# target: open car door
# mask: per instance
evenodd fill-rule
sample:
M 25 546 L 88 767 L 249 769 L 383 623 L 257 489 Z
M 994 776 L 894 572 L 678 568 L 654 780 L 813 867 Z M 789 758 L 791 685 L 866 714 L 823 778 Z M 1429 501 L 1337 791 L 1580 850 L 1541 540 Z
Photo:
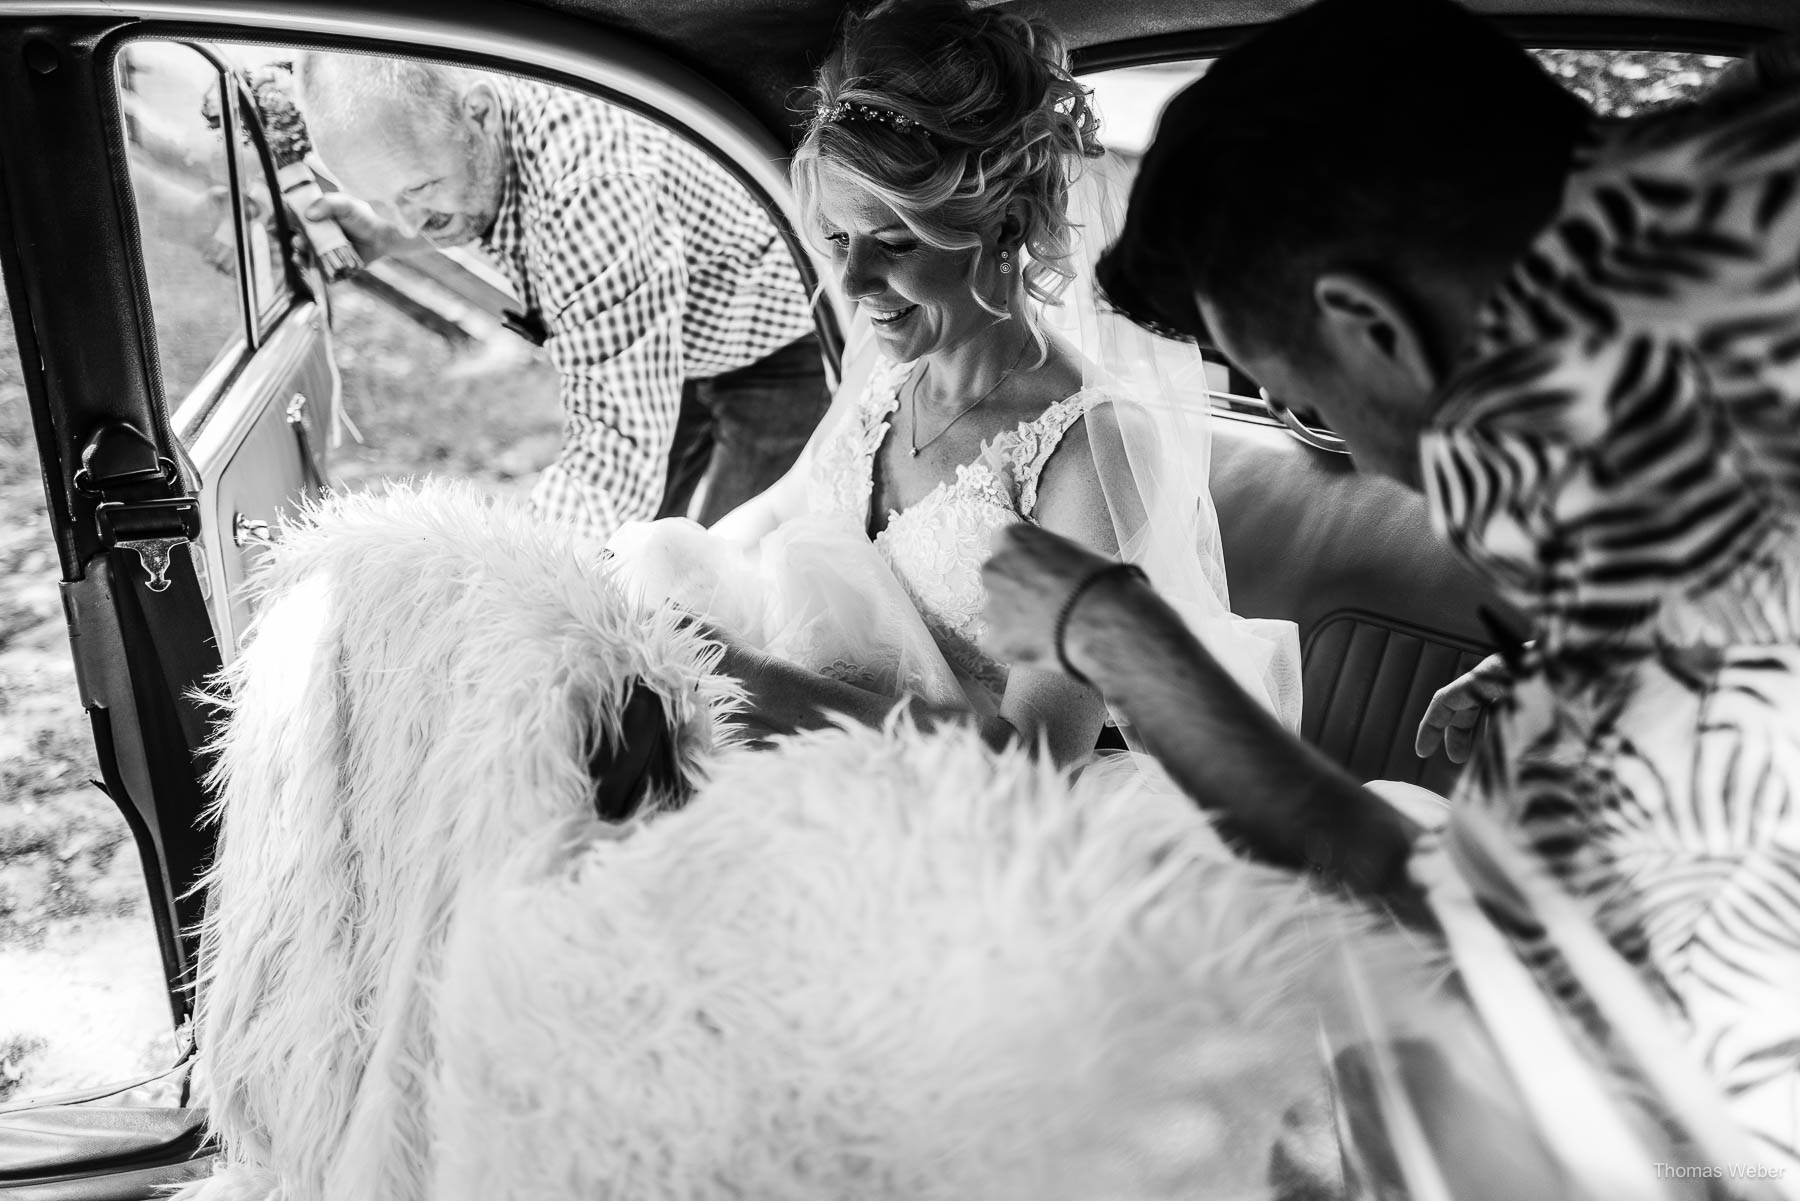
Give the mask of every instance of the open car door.
M 338 397 L 321 276 L 296 221 L 282 208 L 266 134 L 237 70 L 206 44 L 131 37 L 125 23 L 73 18 L 57 21 L 0 20 L 0 251 L 55 537 L 81 701 L 91 722 L 103 787 L 126 817 L 142 861 L 182 1058 L 187 1057 L 198 877 L 209 855 L 210 833 L 201 822 L 208 711 L 194 693 L 230 655 L 250 616 L 238 588 L 278 515 L 322 487 L 326 423 Z M 38 1100 L 0 1117 L 0 1190 L 29 1184 L 33 1198 L 144 1196 L 205 1169 L 199 1110 L 80 1104 L 123 1092 L 120 1087 Z

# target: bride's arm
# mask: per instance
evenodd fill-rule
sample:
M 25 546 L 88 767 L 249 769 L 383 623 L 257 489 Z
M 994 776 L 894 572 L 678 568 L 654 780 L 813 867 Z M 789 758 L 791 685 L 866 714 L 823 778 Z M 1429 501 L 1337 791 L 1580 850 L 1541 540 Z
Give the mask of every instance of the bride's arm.
M 1000 718 L 1028 742 L 1043 739 L 1057 763 L 1072 763 L 1093 751 L 1108 713 L 1100 693 L 1058 671 L 1013 667 L 999 708 Z M 1111 558 L 1118 550 L 1113 524 L 1088 439 L 1088 422 L 1082 419 L 1069 429 L 1045 466 L 1039 480 L 1035 524 Z
M 881 724 L 897 708 L 904 706 L 920 727 L 929 729 L 941 721 L 967 722 L 972 717 L 966 710 L 941 708 L 911 696 L 898 699 L 859 688 L 733 641 L 728 634 L 714 629 L 712 636 L 724 645 L 725 654 L 717 670 L 740 681 L 748 693 L 749 724 L 778 734 L 826 728 L 838 714 L 870 726 Z M 1012 740 L 1019 734 L 1013 725 L 999 717 L 980 719 L 977 723 L 988 743 L 998 746 Z

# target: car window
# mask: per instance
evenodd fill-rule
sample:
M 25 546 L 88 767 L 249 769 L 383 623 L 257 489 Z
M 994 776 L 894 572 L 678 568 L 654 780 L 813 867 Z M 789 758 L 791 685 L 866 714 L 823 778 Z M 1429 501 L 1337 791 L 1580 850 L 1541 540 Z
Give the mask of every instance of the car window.
M 59 589 L 57 564 L 12 322 L 0 289 L 0 1104 L 133 1079 L 170 1068 L 176 1060 L 176 1040 L 145 880 L 130 830 L 113 802 L 89 781 L 98 778 L 90 727 L 80 705 Z M 176 1085 L 167 1082 L 120 1098 L 138 1104 L 174 1104 Z
M 804 277 L 793 254 L 750 193 L 713 163 L 719 189 L 709 230 L 757 227 L 761 232 L 720 246 L 737 260 L 732 284 L 745 290 L 735 301 L 690 281 L 682 291 L 658 281 L 674 264 L 637 276 L 643 262 L 681 253 L 661 232 L 638 239 L 621 233 L 646 221 L 637 210 L 577 216 L 568 229 L 552 228 L 557 203 L 530 198 L 508 209 L 506 234 L 493 238 L 491 205 L 470 222 L 458 217 L 414 246 L 334 278 L 329 287 L 334 357 L 342 376 L 342 421 L 332 447 L 331 483 L 350 490 L 422 475 L 462 477 L 492 491 L 525 497 L 561 450 L 566 420 L 560 390 L 594 369 L 595 358 L 578 359 L 561 375 L 545 342 L 556 304 L 567 306 L 580 285 L 604 292 L 632 279 L 615 307 L 634 328 L 679 330 L 669 349 L 687 356 L 695 378 L 740 365 L 720 356 L 739 352 L 715 331 L 768 304 L 767 293 Z M 462 208 L 451 184 L 407 176 L 409 151 L 433 156 L 451 143 L 401 144 L 331 127 L 330 89 L 308 110 L 293 68 L 307 53 L 301 45 L 220 45 L 213 48 L 250 78 L 292 216 L 318 190 L 367 201 L 376 216 L 434 221 L 434 215 Z M 672 132 L 626 136 L 615 159 L 605 158 L 611 120 L 644 120 L 583 92 L 499 72 L 473 72 L 531 109 L 538 135 L 558 141 L 518 146 L 520 157 L 568 159 L 569 177 L 542 186 L 581 190 L 583 179 L 614 180 L 643 170 L 641 157 L 701 153 Z M 574 355 L 632 346 L 607 330 L 609 317 L 575 322 L 576 304 L 561 342 Z M 410 60 L 373 55 L 338 55 L 376 70 L 408 71 Z M 298 222 L 317 258 L 333 230 Z M 595 259 L 612 245 L 616 271 Z M 687 269 L 713 269 L 690 255 Z
M 1539 49 L 1532 51 L 1546 71 L 1587 102 L 1599 115 L 1610 117 L 1628 118 L 1700 97 L 1736 59 L 1731 57 L 1662 51 L 1625 51 L 1554 49 Z
M 1545 70 L 1604 117 L 1626 118 L 1697 98 L 1736 60 L 1732 57 L 1679 52 L 1552 48 L 1531 50 Z M 1125 160 L 1129 171 L 1153 140 L 1158 119 L 1167 103 L 1189 84 L 1203 76 L 1211 59 L 1197 59 L 1086 73 L 1081 79 L 1092 88 L 1103 122 L 1102 139 Z M 1255 383 L 1208 350 L 1208 384 L 1215 407 L 1258 415 L 1268 414 Z
M 219 71 L 195 48 L 170 42 L 134 42 L 119 50 L 116 72 L 125 130 L 125 153 L 143 252 L 143 266 L 154 321 L 164 398 L 173 413 L 192 398 L 215 392 L 248 349 L 240 276 L 237 222 L 231 209 L 231 170 L 223 126 L 209 110 L 218 95 Z

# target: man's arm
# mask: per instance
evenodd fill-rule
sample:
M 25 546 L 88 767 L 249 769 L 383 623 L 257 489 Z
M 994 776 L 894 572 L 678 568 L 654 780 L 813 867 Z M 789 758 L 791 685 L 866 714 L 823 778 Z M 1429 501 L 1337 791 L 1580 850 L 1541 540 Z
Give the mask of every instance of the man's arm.
M 1259 860 L 1306 869 L 1408 916 L 1416 912 L 1417 897 L 1405 867 L 1417 827 L 1314 749 L 1289 734 L 1198 642 L 1175 612 L 1145 585 L 1115 574 L 1087 588 L 1069 615 L 1062 647 L 1070 665 L 1094 683 L 1126 718 L 1184 791 L 1217 819 L 1222 832 Z M 1055 619 L 1078 583 L 1108 561 L 1041 530 L 1020 524 L 1005 532 L 984 574 L 989 596 L 987 613 L 992 649 L 1015 662 L 1056 666 Z
M 551 333 L 545 347 L 559 376 L 565 419 L 564 449 L 533 492 L 534 503 L 547 518 L 571 520 L 580 528 L 606 539 L 622 522 L 654 518 L 662 496 L 685 376 L 681 328 L 686 302 L 686 271 L 678 240 L 671 237 L 657 206 L 658 177 L 647 173 L 609 171 L 605 163 L 584 164 L 556 181 L 542 203 L 527 213 L 525 265 Z
M 300 215 L 306 220 L 315 222 L 334 221 L 341 229 L 365 265 L 387 256 L 425 253 L 436 248 L 429 240 L 416 234 L 409 234 L 398 225 L 379 216 L 368 202 L 340 191 L 323 194 Z

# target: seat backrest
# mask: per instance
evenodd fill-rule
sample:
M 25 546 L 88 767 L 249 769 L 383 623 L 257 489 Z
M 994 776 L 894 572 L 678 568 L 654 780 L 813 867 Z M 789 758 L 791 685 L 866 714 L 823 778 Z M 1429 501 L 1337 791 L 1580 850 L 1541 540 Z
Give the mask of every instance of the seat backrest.
M 1314 450 L 1269 421 L 1220 413 L 1213 424 L 1212 492 L 1218 509 L 1232 606 L 1242 616 L 1288 619 L 1298 623 L 1305 667 L 1302 735 L 1362 779 L 1400 779 L 1446 794 L 1458 771 L 1441 754 L 1423 762 L 1413 752 L 1416 729 L 1433 693 L 1490 652 L 1493 643 L 1477 611 L 1483 606 L 1505 613 L 1500 600 L 1435 537 L 1423 497 L 1386 478 L 1356 472 L 1347 457 Z

